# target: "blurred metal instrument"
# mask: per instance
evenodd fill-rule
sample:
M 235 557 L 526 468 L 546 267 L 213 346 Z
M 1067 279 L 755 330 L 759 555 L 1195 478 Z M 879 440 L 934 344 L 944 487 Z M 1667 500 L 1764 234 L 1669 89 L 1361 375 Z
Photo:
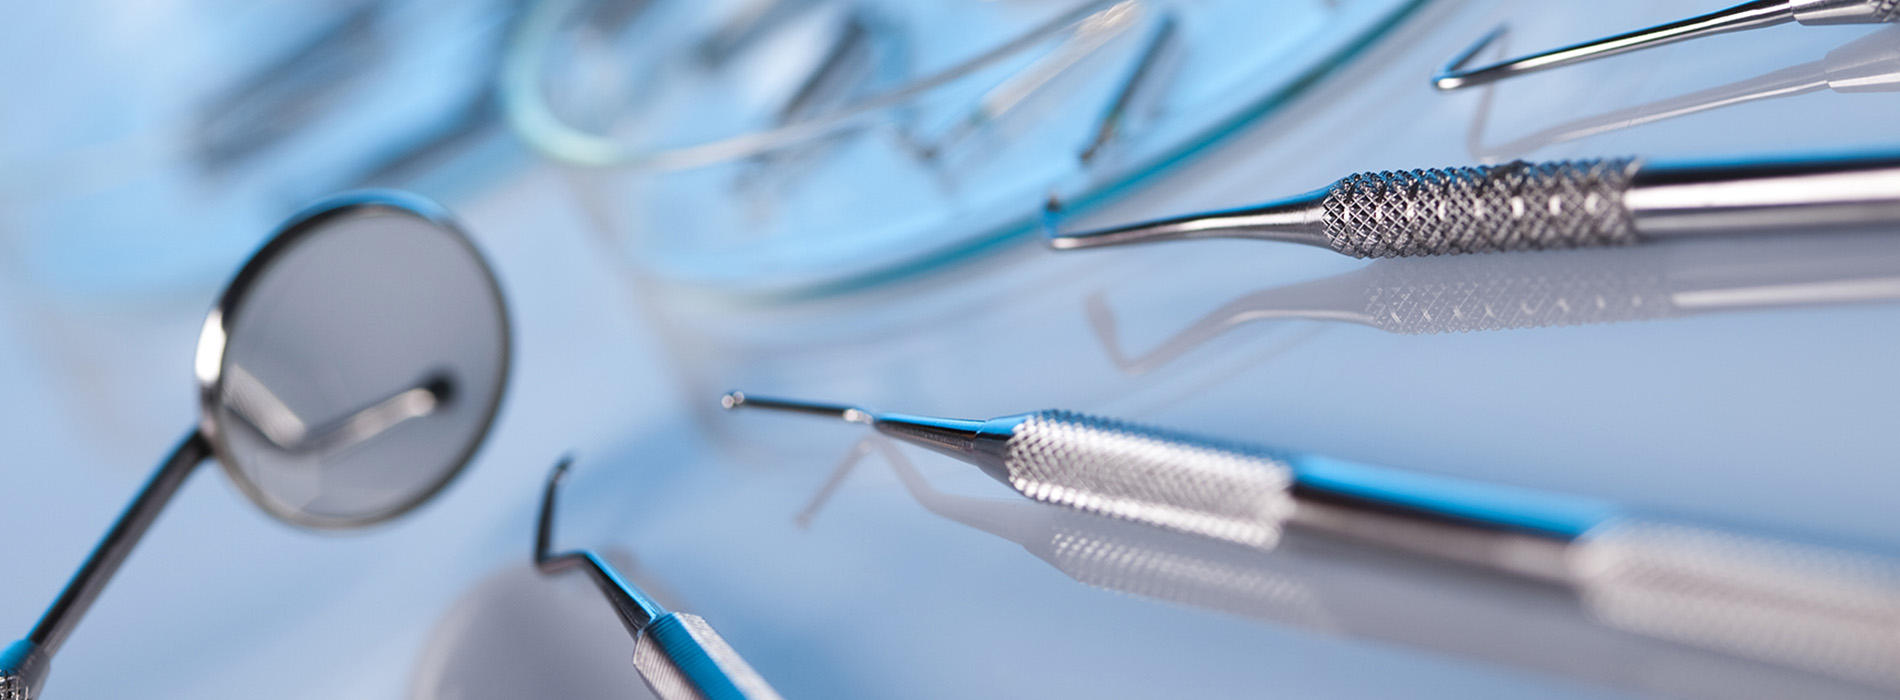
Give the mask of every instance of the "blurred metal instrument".
M 1141 354 L 1127 353 L 1117 336 L 1119 323 L 1106 295 L 1098 291 L 1084 302 L 1088 320 L 1110 358 L 1124 373 L 1141 374 L 1168 363 L 1239 326 L 1262 321 L 1308 320 L 1353 324 L 1406 335 L 1497 331 L 1683 318 L 1710 313 L 1900 301 L 1900 238 L 1871 232 L 1798 240 L 1759 238 L 1722 245 L 1599 249 L 1506 256 L 1381 260 L 1348 272 L 1308 281 L 1267 287 L 1236 296 Z M 1117 289 L 1116 296 L 1142 294 L 1141 288 Z
M 1633 518 L 1611 503 L 1257 448 L 1061 411 L 1047 411 L 982 421 L 879 414 L 852 407 L 753 397 L 734 392 L 722 402 L 730 408 L 750 406 L 839 417 L 868 425 L 885 435 L 970 462 L 1031 499 L 1106 517 L 1265 550 L 1278 546 L 1283 532 L 1314 535 L 1565 586 L 1575 591 L 1600 620 L 1643 634 L 1900 689 L 1900 589 L 1900 567 L 1876 557 L 1778 542 L 1698 527 Z
M 932 514 L 1010 541 L 1079 583 L 1140 597 L 1360 639 L 1374 639 L 1646 694 L 1726 700 L 1749 697 L 1886 697 L 1867 685 L 1895 687 L 1893 674 L 1858 673 L 1850 666 L 1818 664 L 1775 643 L 1777 615 L 1786 620 L 1791 608 L 1736 594 L 1742 587 L 1710 586 L 1688 591 L 1686 614 L 1660 615 L 1598 607 L 1617 596 L 1578 595 L 1596 585 L 1576 566 L 1569 581 L 1549 582 L 1493 575 L 1308 531 L 1295 522 L 1272 552 L 1240 547 L 1047 504 L 958 495 L 936 490 L 889 439 L 874 435 L 857 443 L 799 519 L 805 528 L 850 469 L 875 451 L 889 463 L 908 495 Z M 1792 610 L 1812 625 L 1827 626 L 1825 599 L 1837 586 L 1798 591 L 1814 604 Z M 1835 639 L 1842 657 L 1869 659 L 1885 651 L 1877 637 Z M 1802 551 L 1818 561 L 1856 561 L 1855 555 L 1747 538 L 1752 546 Z M 1671 668 L 1666 678 L 1642 670 Z M 1728 637 L 1705 634 L 1710 629 L 1726 630 Z
M 507 309 L 485 260 L 443 210 L 424 199 L 388 192 L 347 194 L 315 205 L 294 216 L 243 266 L 205 319 L 194 365 L 201 407 L 197 424 L 136 495 L 25 638 L 0 651 L 0 700 L 30 700 L 39 695 L 54 656 L 164 508 L 200 464 L 214 457 L 244 494 L 273 517 L 296 526 L 329 529 L 359 528 L 391 520 L 428 501 L 464 469 L 488 432 L 508 375 Z
M 780 700 L 780 696 L 704 619 L 688 613 L 671 612 L 619 575 L 609 563 L 589 549 L 552 554 L 553 517 L 558 488 L 571 462 L 565 458 L 551 470 L 544 491 L 533 554 L 536 567 L 544 573 L 552 574 L 578 568 L 586 572 L 608 599 L 627 630 L 635 637 L 634 665 L 655 695 L 663 700 Z
M 1514 158 L 1551 145 L 1742 104 L 1827 91 L 1844 94 L 1900 92 L 1900 26 L 1890 26 L 1829 51 L 1822 59 L 1767 73 L 1754 78 L 1632 107 L 1573 120 L 1495 145 L 1483 144 L 1484 128 L 1492 97 L 1487 88 L 1467 140 L 1472 157 L 1489 162 Z
M 1263 239 L 1325 247 L 1353 257 L 1374 258 L 1629 245 L 1659 239 L 1761 231 L 1859 227 L 1900 224 L 1900 156 L 1884 156 L 1664 165 L 1627 158 L 1532 163 L 1517 161 L 1500 165 L 1353 174 L 1315 192 L 1255 207 L 1180 217 L 1102 230 L 1052 234 L 1048 243 L 1059 251 L 1155 241 L 1224 237 Z
M 1440 90 L 1452 90 L 1652 47 L 1711 35 L 1762 28 L 1792 22 L 1808 25 L 1874 24 L 1893 22 L 1900 17 L 1900 3 L 1893 0 L 1756 0 L 1716 12 L 1585 43 L 1475 68 L 1466 67 L 1473 57 L 1505 32 L 1503 28 L 1493 30 L 1465 51 L 1451 59 L 1433 78 L 1433 85 Z

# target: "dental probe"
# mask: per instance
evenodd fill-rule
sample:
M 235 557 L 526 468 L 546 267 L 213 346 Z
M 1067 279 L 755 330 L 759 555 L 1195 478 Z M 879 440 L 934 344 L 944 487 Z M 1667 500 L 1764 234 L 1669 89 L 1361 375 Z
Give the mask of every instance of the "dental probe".
M 1225 237 L 1304 243 L 1362 259 L 1628 245 L 1660 239 L 1763 231 L 1844 228 L 1900 224 L 1900 155 L 1866 157 L 1765 160 L 1696 164 L 1649 164 L 1633 157 L 1535 163 L 1516 161 L 1499 165 L 1354 174 L 1307 194 L 1251 208 L 1199 214 L 1093 231 L 1050 234 L 1049 246 L 1064 250 L 1168 240 Z
M 1608 516 L 1608 506 L 1444 479 L 1225 442 L 1054 409 L 987 420 L 950 419 L 874 412 L 856 407 L 768 398 L 733 392 L 721 399 L 726 408 L 754 407 L 838 417 L 869 426 L 883 434 L 969 462 L 1033 500 L 1258 548 L 1273 548 L 1287 523 L 1376 539 L 1392 539 L 1410 549 L 1426 548 L 1459 559 L 1477 559 L 1523 573 L 1556 577 L 1550 542 L 1572 539 Z M 1416 530 L 1389 527 L 1398 513 L 1416 520 L 1471 526 Z M 1512 561 L 1489 562 L 1481 550 L 1500 547 L 1514 552 Z
M 1503 34 L 1503 28 L 1494 30 L 1449 61 L 1433 78 L 1433 85 L 1440 90 L 1451 90 L 1494 82 L 1507 78 L 1700 37 L 1761 28 L 1794 22 L 1804 25 L 1830 25 L 1890 23 L 1900 19 L 1900 0 L 1756 0 L 1712 13 L 1581 44 L 1474 68 L 1464 67 L 1479 53 Z
M 849 406 L 757 397 L 733 391 L 721 400 L 726 408 L 755 407 L 840 417 L 901 440 L 972 463 L 1031 499 L 1121 520 L 1262 549 L 1274 548 L 1284 528 L 1573 587 L 1595 614 L 1614 626 L 1900 688 L 1892 662 L 1900 653 L 1900 569 L 1891 561 L 1854 552 L 1825 550 L 1696 526 L 1637 518 L 1601 501 L 1232 444 L 1054 409 L 981 421 L 877 413 Z
M 584 570 L 606 596 L 630 634 L 636 638 L 633 663 L 655 696 L 663 700 L 782 700 L 780 695 L 702 618 L 688 613 L 670 612 L 636 586 L 625 580 L 609 563 L 589 549 L 552 554 L 552 524 L 557 492 L 570 464 L 565 458 L 552 469 L 545 487 L 534 547 L 534 564 L 545 575 L 577 568 Z

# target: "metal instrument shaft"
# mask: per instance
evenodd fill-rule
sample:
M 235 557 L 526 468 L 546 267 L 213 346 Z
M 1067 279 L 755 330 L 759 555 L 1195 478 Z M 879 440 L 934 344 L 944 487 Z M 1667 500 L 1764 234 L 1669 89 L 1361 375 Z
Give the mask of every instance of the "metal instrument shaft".
M 1697 164 L 1652 164 L 1629 158 L 1534 163 L 1519 161 L 1499 165 L 1354 174 L 1311 193 L 1255 207 L 1192 215 L 1093 231 L 1052 234 L 1048 243 L 1058 251 L 1167 240 L 1226 237 L 1304 243 L 1362 259 L 1628 245 L 1667 238 L 1773 231 L 1803 231 L 1900 225 L 1900 155 L 1870 157 L 1796 159 Z
M 1474 57 L 1505 33 L 1502 27 L 1494 30 L 1449 61 L 1433 78 L 1433 85 L 1440 90 L 1451 90 L 1494 82 L 1502 79 L 1706 36 L 1768 27 L 1792 22 L 1809 25 L 1869 24 L 1890 23 L 1900 19 L 1900 3 L 1893 0 L 1755 0 L 1716 12 L 1572 46 L 1474 68 L 1466 67 Z

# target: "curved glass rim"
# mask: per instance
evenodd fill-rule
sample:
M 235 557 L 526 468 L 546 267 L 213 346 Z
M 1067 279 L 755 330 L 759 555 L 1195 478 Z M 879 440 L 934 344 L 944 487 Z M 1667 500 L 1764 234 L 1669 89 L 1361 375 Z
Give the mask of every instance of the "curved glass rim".
M 885 110 L 897 107 L 920 95 L 983 70 L 1028 49 L 1085 20 L 1102 9 L 1127 0 L 1089 0 L 1031 30 L 960 63 L 892 89 L 867 96 L 829 112 L 777 127 L 674 148 L 646 149 L 622 140 L 580 129 L 560 119 L 546 101 L 542 81 L 545 59 L 562 19 L 586 0 L 540 0 L 529 10 L 511 40 L 502 69 L 499 92 L 505 117 L 526 142 L 546 155 L 571 164 L 661 171 L 690 169 L 769 152 L 861 125 Z

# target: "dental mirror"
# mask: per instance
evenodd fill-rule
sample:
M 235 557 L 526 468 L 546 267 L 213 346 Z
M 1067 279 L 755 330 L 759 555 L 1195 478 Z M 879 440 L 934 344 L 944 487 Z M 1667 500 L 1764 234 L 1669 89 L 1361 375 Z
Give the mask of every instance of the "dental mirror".
M 161 465 L 30 633 L 0 653 L 0 700 L 29 700 L 39 693 L 51 658 L 158 513 L 200 462 L 214 456 L 237 486 L 264 511 L 295 526 L 324 529 L 358 528 L 395 518 L 426 502 L 460 472 L 482 442 L 499 405 L 509 368 L 509 327 L 499 287 L 480 253 L 439 206 L 412 196 L 390 192 L 348 193 L 296 214 L 243 266 L 206 318 L 193 364 L 202 403 L 198 426 Z

